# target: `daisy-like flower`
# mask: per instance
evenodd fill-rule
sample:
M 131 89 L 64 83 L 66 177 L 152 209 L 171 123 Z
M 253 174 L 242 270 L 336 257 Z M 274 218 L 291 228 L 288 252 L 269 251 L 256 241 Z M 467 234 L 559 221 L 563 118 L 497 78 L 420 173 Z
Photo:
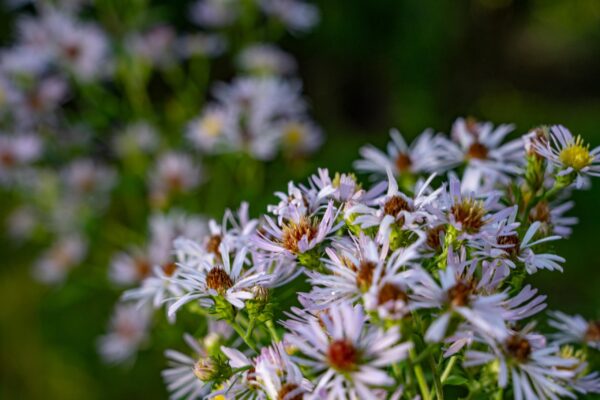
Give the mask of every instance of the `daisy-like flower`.
M 515 268 L 517 263 L 522 263 L 529 274 L 533 274 L 540 269 L 544 269 L 552 271 L 557 270 L 562 272 L 562 267 L 559 263 L 563 263 L 565 259 L 555 254 L 548 253 L 536 254 L 534 248 L 541 244 L 560 239 L 560 236 L 548 236 L 533 240 L 540 229 L 542 223 L 535 221 L 527 230 L 522 239 L 516 234 L 497 236 L 498 248 L 502 248 L 506 256 L 501 258 L 501 261 L 505 263 L 511 268 Z
M 141 308 L 134 304 L 118 304 L 109 323 L 109 332 L 98 339 L 98 348 L 103 360 L 109 363 L 122 363 L 133 359 L 140 346 L 147 337 L 148 330 L 151 314 L 149 308 Z
M 291 32 L 306 32 L 313 28 L 319 21 L 319 13 L 318 8 L 301 0 L 257 0 L 260 6 L 265 14 L 275 17 Z
M 574 137 L 568 129 L 560 125 L 550 127 L 549 138 L 545 141 L 539 141 L 534 144 L 535 151 L 541 156 L 545 158 L 551 163 L 558 168 L 558 177 L 574 174 L 577 188 L 582 188 L 585 176 L 600 176 L 600 146 L 590 150 L 588 144 L 586 144 L 580 136 Z
M 327 273 L 311 271 L 306 272 L 313 287 L 310 293 L 305 296 L 311 299 L 311 308 L 323 309 L 333 303 L 348 302 L 353 304 L 365 293 L 365 302 L 367 310 L 377 310 L 379 305 L 391 306 L 386 303 L 394 297 L 401 298 L 405 290 L 413 271 L 399 271 L 403 266 L 417 254 L 412 248 L 399 250 L 387 257 L 387 248 L 382 248 L 367 236 L 361 235 L 358 239 L 354 238 L 353 243 L 347 246 L 339 245 L 326 249 L 328 259 L 324 260 L 324 265 Z
M 505 388 L 511 380 L 515 399 L 535 400 L 540 399 L 556 399 L 560 397 L 575 397 L 567 387 L 568 383 L 575 375 L 575 368 L 580 361 L 576 359 L 562 357 L 559 352 L 559 348 L 555 346 L 548 346 L 544 337 L 538 334 L 530 333 L 527 328 L 520 332 L 514 332 L 509 335 L 499 342 L 489 341 L 489 351 L 480 351 L 470 350 L 466 352 L 464 366 L 469 367 L 487 364 L 491 362 L 498 363 L 498 383 L 500 387 Z
M 239 3 L 235 0 L 198 0 L 191 6 L 189 11 L 191 20 L 195 23 L 202 27 L 213 28 L 220 28 L 232 24 L 237 18 L 239 11 Z
M 59 65 L 63 65 L 80 79 L 90 80 L 107 72 L 106 66 L 110 66 L 108 42 L 104 33 L 96 24 L 78 22 L 67 14 L 56 10 L 50 10 L 43 16 L 45 27 L 52 42 L 53 57 Z
M 471 118 L 464 119 L 460 118 L 454 123 L 451 134 L 453 141 L 441 139 L 443 149 L 440 153 L 443 157 L 443 163 L 449 166 L 466 163 L 467 167 L 464 172 L 462 182 L 463 190 L 470 191 L 476 191 L 483 188 L 491 189 L 496 182 L 506 183 L 510 182 L 511 176 L 519 173 L 524 162 L 524 147 L 521 139 L 514 140 L 503 144 L 504 138 L 515 128 L 511 125 L 501 125 L 495 129 L 490 122 L 481 123 Z
M 572 209 L 574 205 L 574 201 L 558 202 L 548 202 L 543 200 L 537 203 L 531 210 L 529 216 L 529 221 L 532 222 L 538 221 L 542 224 L 539 231 L 546 235 L 553 233 L 564 238 L 570 236 L 572 232 L 572 226 L 576 225 L 578 221 L 578 217 L 563 216 L 566 212 Z
M 442 192 L 442 187 L 430 193 L 428 187 L 435 175 L 430 176 L 426 182 L 417 184 L 415 197 L 408 196 L 399 190 L 397 180 L 388 168 L 388 189 L 385 195 L 373 200 L 374 207 L 361 203 L 347 209 L 345 213 L 347 218 L 354 216 L 353 223 L 358 225 L 363 229 L 378 227 L 377 241 L 385 245 L 389 245 L 391 231 L 395 226 L 406 229 L 413 229 L 434 219 L 434 215 L 430 213 L 430 205 L 438 196 Z
M 579 315 L 575 315 L 571 316 L 561 312 L 555 311 L 550 313 L 552 319 L 549 320 L 549 325 L 555 328 L 559 331 L 551 336 L 554 342 L 559 345 L 570 343 L 579 344 L 583 344 L 600 350 L 600 321 L 588 321 Z
M 219 246 L 221 257 L 221 263 L 213 266 L 208 263 L 204 263 L 204 267 L 200 270 L 182 267 L 178 275 L 174 278 L 174 282 L 183 289 L 185 294 L 176 297 L 176 301 L 168 308 L 168 315 L 172 317 L 180 307 L 191 301 L 198 300 L 201 305 L 208 308 L 215 304 L 215 298 L 222 298 L 237 308 L 244 308 L 246 300 L 254 298 L 254 294 L 251 289 L 255 286 L 267 283 L 272 278 L 263 272 L 256 272 L 252 269 L 245 269 L 244 265 L 246 261 L 247 250 L 243 248 L 237 252 L 233 261 L 231 263 L 229 248 L 223 243 Z
M 368 324 L 361 305 L 354 307 L 347 303 L 333 305 L 325 312 L 320 315 L 321 324 L 315 318 L 302 325 L 292 325 L 295 329 L 286 336 L 286 341 L 302 354 L 296 357 L 299 364 L 308 366 L 318 375 L 315 392 L 319 394 L 322 390 L 332 398 L 362 398 L 367 399 L 376 398 L 373 391 L 378 387 L 391 387 L 395 381 L 382 368 L 404 360 L 412 343 L 400 343 L 401 336 L 396 326 L 385 331 L 382 329 Z
M 211 396 L 223 395 L 229 398 L 246 398 L 294 400 L 300 398 L 312 391 L 313 386 L 302 374 L 299 368 L 291 359 L 287 353 L 284 343 L 278 342 L 261 350 L 260 354 L 252 359 L 235 349 L 222 346 L 222 351 L 227 355 L 231 368 L 248 368 L 234 375 L 225 385 L 224 389 L 211 393 Z
M 111 190 L 115 183 L 116 177 L 114 170 L 91 159 L 76 159 L 69 164 L 62 172 L 62 176 L 65 183 L 71 194 L 77 197 L 85 197 L 98 202 L 101 195 L 106 194 Z
M 223 139 L 225 125 L 228 117 L 226 109 L 219 106 L 210 105 L 205 108 L 200 116 L 189 123 L 187 127 L 186 135 L 195 147 L 202 151 L 209 152 L 215 152 Z
M 353 174 L 344 174 L 336 173 L 333 178 L 330 177 L 328 169 L 318 168 L 318 175 L 314 175 L 310 178 L 312 185 L 318 190 L 317 199 L 333 199 L 338 202 L 345 203 L 346 208 L 359 203 L 369 203 L 382 194 L 386 190 L 387 183 L 383 181 L 375 185 L 367 191 L 363 189 Z
M 365 146 L 360 149 L 360 155 L 364 158 L 355 162 L 354 165 L 357 170 L 381 176 L 386 174 L 389 169 L 396 176 L 407 174 L 413 174 L 430 173 L 438 170 L 440 166 L 439 157 L 439 151 L 440 135 L 434 135 L 432 130 L 427 130 L 417 137 L 409 147 L 405 140 L 398 130 L 393 129 L 389 132 L 392 140 L 387 146 L 387 154 L 372 146 Z
M 115 151 L 122 157 L 126 157 L 127 155 L 136 154 L 140 152 L 148 154 L 152 153 L 157 149 L 159 142 L 158 134 L 155 128 L 147 122 L 136 122 L 128 126 L 116 135 L 113 143 Z
M 138 283 L 142 281 L 152 273 L 152 265 L 150 261 L 141 249 L 133 249 L 132 251 L 126 252 L 120 252 L 113 256 L 110 265 L 109 274 L 111 281 L 119 285 L 130 285 Z
M 31 134 L 15 135 L 0 134 L 0 184 L 7 184 L 13 180 L 16 171 L 34 162 L 40 157 L 42 150 L 42 141 L 36 136 Z
M 319 127 L 312 121 L 305 119 L 303 120 L 286 120 L 275 124 L 273 128 L 280 138 L 281 144 L 284 152 L 294 156 L 305 155 L 313 153 L 320 147 L 323 142 L 323 135 Z
M 414 309 L 427 308 L 439 308 L 441 312 L 428 328 L 425 335 L 425 339 L 430 342 L 439 342 L 446 336 L 446 332 L 453 316 L 460 316 L 480 331 L 486 334 L 496 337 L 503 337 L 507 330 L 503 314 L 503 305 L 507 298 L 507 293 L 483 294 L 479 292 L 476 281 L 459 276 L 453 265 L 448 265 L 445 270 L 439 270 L 440 285 L 423 269 L 417 284 L 413 286 L 414 293 L 411 298 Z
M 173 152 L 167 152 L 159 157 L 155 166 L 149 176 L 152 192 L 153 200 L 159 204 L 164 201 L 170 195 L 176 193 L 184 193 L 195 188 L 201 181 L 202 176 L 200 166 L 192 160 L 192 158 L 186 154 Z
M 34 276 L 41 281 L 47 283 L 58 283 L 64 281 L 69 271 L 79 264 L 83 259 L 87 252 L 87 244 L 83 237 L 77 234 L 71 234 L 58 239 L 34 264 Z
M 296 63 L 293 57 L 272 44 L 262 43 L 258 43 L 249 46 L 242 50 L 238 57 L 238 64 L 242 70 L 259 75 L 285 75 L 293 73 L 296 68 Z
M 314 248 L 325 240 L 329 235 L 335 231 L 334 226 L 336 212 L 332 202 L 330 201 L 322 217 L 312 216 L 298 212 L 289 219 L 280 224 L 275 223 L 270 217 L 266 216 L 266 220 L 262 227 L 265 233 L 260 233 L 255 237 L 254 242 L 257 247 L 266 251 L 285 256 L 291 256 L 295 257 L 299 254 L 305 253 Z
M 499 195 L 495 192 L 487 192 L 482 195 L 472 191 L 461 192 L 461 183 L 456 177 L 450 176 L 449 189 L 440 195 L 439 206 L 432 209 L 440 221 L 444 221 L 451 225 L 458 233 L 458 239 L 466 239 L 471 242 L 482 241 L 493 243 L 497 236 L 507 236 L 513 234 L 515 229 L 518 225 L 505 222 L 514 212 L 514 207 L 503 207 L 499 202 Z

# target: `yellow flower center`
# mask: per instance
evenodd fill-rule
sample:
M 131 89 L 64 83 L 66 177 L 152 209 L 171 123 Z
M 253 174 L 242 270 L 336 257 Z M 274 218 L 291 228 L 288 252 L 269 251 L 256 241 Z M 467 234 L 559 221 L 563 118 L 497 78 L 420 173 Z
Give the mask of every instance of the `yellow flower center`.
M 284 133 L 285 140 L 288 145 L 293 146 L 297 145 L 302 142 L 305 135 L 304 131 L 304 127 L 299 123 L 289 123 L 285 130 L 285 135 Z
M 571 167 L 577 171 L 578 171 L 588 166 L 593 162 L 593 158 L 589 150 L 589 145 L 584 145 L 583 141 L 579 135 L 575 140 L 560 152 L 559 157 L 560 161 L 567 167 Z
M 200 122 L 200 129 L 208 135 L 208 136 L 215 137 L 220 135 L 222 130 L 222 120 L 218 116 L 214 115 L 206 115 Z

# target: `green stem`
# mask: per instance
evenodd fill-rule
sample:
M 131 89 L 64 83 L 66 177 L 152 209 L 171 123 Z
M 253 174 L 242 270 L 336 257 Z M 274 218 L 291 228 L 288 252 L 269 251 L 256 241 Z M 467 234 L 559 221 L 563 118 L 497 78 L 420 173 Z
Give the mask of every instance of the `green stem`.
M 452 356 L 449 361 L 444 370 L 441 376 L 441 382 L 442 384 L 446 381 L 450 374 L 457 360 L 457 356 Z
M 231 325 L 233 328 L 249 347 L 256 352 L 258 352 L 256 346 L 252 340 L 251 338 L 247 338 L 244 331 L 238 323 L 234 321 L 229 321 Z
M 432 354 L 429 354 L 428 359 L 434 380 L 434 388 L 437 400 L 443 400 L 444 398 L 441 380 L 437 370 L 437 365 L 434 358 Z
M 273 340 L 273 341 L 278 342 L 280 341 L 280 338 L 278 333 L 276 329 L 272 320 L 267 320 L 266 323 L 265 323 Z
M 412 360 L 416 359 L 416 353 L 414 349 L 415 348 L 411 348 L 409 352 L 409 359 L 413 365 L 413 369 L 423 400 L 431 400 L 430 396 L 430 392 L 423 371 L 422 367 L 418 364 L 413 364 Z

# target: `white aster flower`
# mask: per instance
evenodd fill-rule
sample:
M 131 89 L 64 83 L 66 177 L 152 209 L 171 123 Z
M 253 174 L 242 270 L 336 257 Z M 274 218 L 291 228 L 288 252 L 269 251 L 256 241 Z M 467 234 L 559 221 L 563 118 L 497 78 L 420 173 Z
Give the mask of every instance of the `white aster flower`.
M 409 147 L 403 137 L 398 130 L 394 129 L 390 130 L 391 141 L 387 146 L 387 154 L 372 146 L 365 146 L 360 149 L 360 155 L 364 158 L 355 162 L 354 165 L 357 170 L 381 176 L 386 175 L 388 170 L 392 171 L 395 176 L 400 176 L 406 174 L 414 174 L 429 173 L 437 171 L 441 166 L 439 158 L 440 145 L 440 135 L 434 135 L 432 130 L 427 130 L 417 137 Z
M 302 355 L 296 358 L 299 364 L 305 365 L 319 374 L 315 390 L 316 394 L 324 390 L 331 398 L 353 398 L 374 399 L 374 388 L 393 386 L 394 380 L 382 368 L 404 360 L 412 343 L 400 343 L 401 336 L 396 326 L 385 331 L 369 324 L 361 306 L 352 307 L 348 302 L 331 307 L 320 315 L 321 323 L 314 319 L 303 325 L 294 325 L 294 330 L 286 336 L 286 342 L 297 348 Z
M 512 333 L 500 342 L 489 341 L 490 351 L 480 351 L 470 350 L 465 353 L 464 367 L 478 366 L 494 362 L 498 362 L 498 383 L 500 387 L 505 388 L 511 380 L 515 399 L 535 400 L 540 399 L 557 399 L 561 397 L 575 397 L 567 387 L 568 381 L 575 376 L 574 368 L 579 363 L 578 359 L 561 357 L 557 346 L 548 346 L 544 337 L 530 332 L 526 331 Z
M 557 176 L 562 176 L 575 174 L 577 188 L 581 188 L 584 184 L 584 180 L 585 176 L 600 176 L 600 146 L 590 150 L 589 145 L 584 143 L 583 139 L 580 136 L 574 137 L 568 129 L 560 125 L 550 127 L 550 136 L 548 140 L 544 141 L 539 141 L 534 144 L 535 151 L 541 156 L 545 158 L 559 169 Z
M 248 72 L 259 75 L 286 75 L 294 72 L 296 68 L 296 63 L 293 57 L 272 44 L 264 43 L 256 43 L 245 48 L 238 56 L 238 63 L 241 69 Z
M 600 350 L 600 321 L 588 321 L 579 315 L 575 315 L 571 316 L 561 312 L 555 311 L 550 313 L 552 319 L 549 320 L 549 325 L 560 331 L 550 336 L 557 345 L 572 343 L 579 344 L 583 344 Z
M 148 330 L 151 314 L 149 308 L 141 308 L 134 304 L 118 304 L 110 321 L 109 326 L 109 332 L 98 339 L 98 347 L 100 354 L 105 362 L 110 363 L 121 363 L 132 360 L 137 352 L 140 346 L 147 337 Z
M 83 237 L 77 234 L 71 234 L 57 239 L 55 243 L 47 250 L 42 255 L 34 264 L 34 276 L 41 281 L 47 283 L 59 283 L 64 281 L 69 271 L 79 264 L 83 259 L 87 252 L 87 244 Z

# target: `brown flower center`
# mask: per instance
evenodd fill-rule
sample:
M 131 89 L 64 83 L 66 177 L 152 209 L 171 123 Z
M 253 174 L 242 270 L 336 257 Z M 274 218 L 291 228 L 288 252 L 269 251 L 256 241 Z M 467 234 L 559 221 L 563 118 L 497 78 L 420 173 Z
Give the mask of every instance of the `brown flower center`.
M 144 258 L 139 257 L 141 258 L 136 258 L 134 261 L 134 265 L 136 273 L 138 277 L 138 279 L 142 280 L 143 279 L 149 275 L 151 271 L 151 266 L 149 262 Z
M 291 252 L 295 253 L 299 253 L 299 242 L 305 237 L 309 242 L 316 237 L 318 230 L 317 224 L 304 216 L 298 223 L 291 222 L 283 228 L 282 243 L 285 248 Z
M 397 217 L 401 211 L 410 211 L 411 208 L 407 201 L 400 196 L 396 195 L 387 200 L 384 206 L 384 213 L 392 216 Z
M 532 352 L 532 348 L 530 342 L 526 339 L 518 335 L 512 335 L 505 343 L 508 353 L 515 358 L 520 362 L 524 362 L 527 361 Z
M 469 303 L 469 299 L 470 295 L 474 292 L 474 286 L 472 282 L 459 281 L 452 287 L 447 292 L 449 301 L 452 306 L 459 307 L 467 306 Z
M 444 225 L 440 225 L 427 231 L 426 240 L 426 244 L 431 248 L 435 250 L 440 250 L 442 245 L 440 237 L 446 230 Z
M 455 204 L 452 206 L 450 211 L 456 221 L 462 225 L 462 229 L 468 233 L 477 233 L 485 225 L 486 221 L 484 220 L 485 212 L 482 201 L 472 199 L 463 199 L 462 203 Z
M 585 334 L 585 340 L 589 342 L 595 342 L 600 341 L 600 321 L 591 321 L 588 326 L 587 330 Z
M 354 370 L 359 357 L 359 351 L 354 347 L 353 343 L 346 339 L 334 340 L 329 346 L 327 355 L 329 364 L 337 370 L 346 372 Z
M 538 221 L 542 223 L 551 223 L 551 211 L 548 202 L 544 201 L 540 201 L 536 206 L 532 208 L 530 212 L 529 217 L 530 222 Z
M 163 265 L 162 266 L 162 270 L 165 275 L 169 277 L 173 275 L 177 269 L 177 266 L 175 262 L 171 262 Z
M 513 258 L 517 256 L 520 252 L 520 241 L 517 235 L 507 235 L 505 236 L 500 236 L 497 241 L 499 245 L 506 246 L 502 248 L 507 252 L 509 256 Z
M 303 395 L 302 391 L 296 390 L 300 387 L 296 384 L 292 383 L 286 383 L 280 389 L 277 396 L 278 400 L 303 400 Z M 291 396 L 290 395 L 293 391 L 295 394 Z
M 391 301 L 402 301 L 407 304 L 408 300 L 408 295 L 402 290 L 397 286 L 390 283 L 385 283 L 381 288 L 378 294 L 378 304 L 381 305 L 385 304 Z
M 225 270 L 219 267 L 213 267 L 209 272 L 206 277 L 206 286 L 220 293 L 224 292 L 233 286 L 233 282 L 232 280 Z
M 219 249 L 219 247 L 222 241 L 222 237 L 221 236 L 217 234 L 218 235 L 212 235 L 209 239 L 206 245 L 206 251 L 215 255 L 220 256 Z
M 487 159 L 488 154 L 488 150 L 486 146 L 476 141 L 470 146 L 467 152 L 467 158 L 472 159 Z
M 400 153 L 397 157 L 395 161 L 396 168 L 397 168 L 399 172 L 404 172 L 409 171 L 412 165 L 412 161 L 409 155 L 405 153 Z
M 375 263 L 368 261 L 362 261 L 358 269 L 356 277 L 356 281 L 357 287 L 363 291 L 367 291 L 370 287 L 372 283 L 373 277 L 373 273 L 376 267 Z
M 0 152 L 0 165 L 2 165 L 6 167 L 11 167 L 15 165 L 17 160 L 14 154 L 9 151 L 2 151 L 4 152 Z
M 79 57 L 81 53 L 81 49 L 78 45 L 74 44 L 73 44 L 66 46 L 64 49 L 64 53 L 67 58 L 71 61 L 76 61 Z

